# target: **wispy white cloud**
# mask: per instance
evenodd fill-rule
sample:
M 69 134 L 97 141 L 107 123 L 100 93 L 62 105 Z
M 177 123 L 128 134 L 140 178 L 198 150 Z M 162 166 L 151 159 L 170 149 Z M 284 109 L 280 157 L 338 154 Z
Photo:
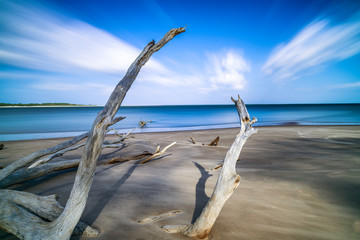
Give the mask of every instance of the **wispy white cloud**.
M 308 70 L 313 70 L 317 67 L 320 67 L 329 62 L 335 61 L 339 61 L 360 53 L 360 22 L 358 19 L 349 21 L 339 25 L 332 26 L 329 21 L 323 19 L 315 21 L 308 25 L 303 29 L 287 44 L 278 46 L 273 52 L 262 67 L 262 72 L 272 77 L 274 80 L 279 82 L 287 80 L 295 79 Z
M 29 9 L 16 5 L 11 5 L 11 12 L 2 12 L 1 17 L 2 21 L 6 26 L 8 30 L 2 33 L 0 37 L 0 61 L 17 66 L 39 70 L 55 72 L 86 71 L 93 71 L 109 73 L 123 73 L 137 56 L 141 50 L 137 48 L 117 37 L 84 22 L 57 15 L 58 16 L 54 17 L 47 13 L 36 8 Z M 158 72 L 166 71 L 166 67 L 156 60 L 152 59 L 148 64 L 148 68 Z
M 9 65 L 16 66 L 21 69 L 16 71 L 10 69 L 0 72 L 0 80 L 13 81 L 20 79 L 24 80 L 31 89 L 46 92 L 65 94 L 65 90 L 70 95 L 80 91 L 92 95 L 109 95 L 113 89 L 113 84 L 118 81 L 133 61 L 137 57 L 141 50 L 118 37 L 84 22 L 57 13 L 38 5 L 24 6 L 14 3 L 8 3 L 6 11 L 0 8 L 0 20 L 3 25 L 0 34 L 0 62 Z M 149 86 L 149 92 L 156 88 L 161 87 L 177 91 L 176 87 L 199 93 L 208 93 L 222 88 L 243 89 L 247 82 L 245 74 L 251 70 L 250 64 L 238 50 L 231 49 L 216 53 L 207 53 L 203 63 L 193 67 L 189 67 L 190 63 L 184 63 L 176 60 L 160 62 L 156 57 L 151 59 L 142 70 L 137 81 L 142 82 L 144 86 Z
M 96 89 L 96 93 L 97 95 L 108 96 L 110 95 L 114 88 L 114 86 L 104 84 L 100 84 L 95 82 L 79 83 L 67 83 L 57 82 L 41 81 L 41 82 L 34 84 L 31 85 L 32 88 L 44 90 L 49 91 L 64 91 L 68 92 L 77 91 L 77 92 L 82 91 L 90 91 Z
M 208 53 L 207 58 L 208 58 L 207 69 L 207 76 L 205 76 L 209 81 L 210 85 L 203 90 L 215 90 L 222 86 L 230 87 L 234 89 L 240 90 L 244 89 L 247 82 L 245 75 L 246 73 L 251 71 L 250 63 L 244 59 L 244 58 L 238 51 L 234 50 L 229 50 L 216 54 L 212 53 Z
M 230 49 L 232 50 L 224 50 L 218 53 L 207 53 L 206 56 L 203 67 L 198 67 L 195 69 L 189 69 L 187 68 L 180 72 L 169 71 L 157 72 L 146 70 L 145 69 L 144 74 L 139 77 L 139 81 L 146 81 L 159 84 L 165 86 L 177 86 L 188 87 L 190 86 L 200 90 L 200 93 L 208 93 L 219 89 L 220 88 L 230 88 L 238 90 L 243 90 L 247 82 L 245 75 L 252 70 L 251 69 L 250 64 L 238 50 Z
M 355 82 L 353 83 L 341 84 L 329 86 L 328 88 L 333 89 L 338 89 L 353 88 L 360 88 L 360 82 Z

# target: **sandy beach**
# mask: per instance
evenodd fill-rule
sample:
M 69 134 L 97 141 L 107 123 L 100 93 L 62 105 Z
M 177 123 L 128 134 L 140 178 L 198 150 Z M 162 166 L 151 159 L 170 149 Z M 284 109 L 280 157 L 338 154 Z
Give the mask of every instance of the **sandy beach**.
M 259 127 L 259 132 L 251 137 L 244 147 L 237 165 L 237 170 L 241 177 L 240 185 L 224 207 L 211 232 L 209 239 L 338 239 L 360 239 L 360 126 L 277 126 L 275 127 Z M 171 224 L 186 224 L 196 218 L 212 192 L 219 172 L 209 170 L 223 159 L 239 129 L 218 129 L 211 130 L 132 134 L 133 138 L 125 140 L 126 145 L 122 150 L 112 149 L 104 149 L 100 158 L 86 207 L 81 220 L 101 230 L 101 235 L 94 239 L 188 239 L 182 236 L 169 234 L 162 231 L 161 226 Z M 65 206 L 77 169 L 71 169 L 11 187 L 13 189 L 22 190 L 41 195 L 58 194 L 60 203 Z M 5 148 L 0 151 L 0 166 L 3 166 L 34 151 L 60 143 L 66 139 L 47 139 L 24 141 L 4 142 Z M 158 143 L 163 147 L 175 141 L 176 145 L 169 149 L 164 156 L 141 165 L 134 161 L 110 165 L 105 163 L 114 157 L 132 155 L 146 151 L 154 151 Z M 180 214 L 151 223 L 139 224 L 138 221 L 146 217 L 158 215 L 172 210 L 182 210 Z M 62 158 L 73 159 L 80 157 L 82 149 L 65 154 Z M 219 135 L 219 145 L 213 148 L 206 145 Z M 0 231 L 0 239 L 16 239 L 15 237 Z M 197 144 L 189 143 L 190 135 L 196 140 Z M 72 239 L 88 239 L 85 237 L 72 237 Z

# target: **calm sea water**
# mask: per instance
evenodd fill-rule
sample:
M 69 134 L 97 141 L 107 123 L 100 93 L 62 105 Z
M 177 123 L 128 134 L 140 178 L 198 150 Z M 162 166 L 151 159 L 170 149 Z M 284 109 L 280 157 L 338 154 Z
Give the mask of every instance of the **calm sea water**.
M 89 130 L 97 114 L 103 107 L 47 107 L 25 108 L 0 108 L 0 141 L 5 141 L 75 136 Z M 152 120 L 152 122 L 145 127 L 137 130 L 139 132 L 150 132 L 180 130 L 187 130 L 220 128 L 239 127 L 239 122 L 237 112 L 234 105 L 203 105 L 199 106 L 151 106 L 121 107 L 117 116 L 124 116 L 127 118 L 113 126 L 123 132 L 127 132 L 130 129 L 137 127 L 139 120 Z M 305 104 L 303 105 L 247 105 L 251 117 L 256 116 L 258 120 L 257 126 L 284 125 L 360 125 L 360 104 Z

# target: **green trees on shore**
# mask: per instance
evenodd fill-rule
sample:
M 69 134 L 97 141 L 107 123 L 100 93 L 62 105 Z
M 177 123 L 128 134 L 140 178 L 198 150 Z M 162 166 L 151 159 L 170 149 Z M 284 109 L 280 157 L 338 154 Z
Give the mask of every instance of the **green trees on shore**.
M 1 106 L 5 107 L 8 106 L 10 107 L 15 106 L 13 107 L 20 106 L 52 106 L 86 106 L 84 105 L 78 104 L 62 103 L 30 103 L 26 104 L 22 103 L 14 103 L 16 104 L 8 103 L 0 103 L 0 108 Z

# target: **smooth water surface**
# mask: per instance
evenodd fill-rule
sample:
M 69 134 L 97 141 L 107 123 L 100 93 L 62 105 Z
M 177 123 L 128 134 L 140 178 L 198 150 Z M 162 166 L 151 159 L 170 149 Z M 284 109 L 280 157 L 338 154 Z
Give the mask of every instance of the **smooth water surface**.
M 13 108 L 0 108 L 0 141 L 32 139 L 74 136 L 90 130 L 95 117 L 102 107 L 17 107 Z M 130 129 L 137 127 L 140 120 L 151 120 L 153 121 L 144 128 L 137 130 L 139 132 L 149 132 L 204 129 L 238 127 L 239 125 L 238 115 L 234 105 L 194 105 L 190 106 L 145 106 L 121 107 L 117 116 L 124 116 L 127 118 L 113 126 L 125 133 Z M 286 125 L 360 125 L 360 104 L 300 104 L 298 105 L 247 105 L 251 117 L 257 117 L 258 121 L 257 126 Z

